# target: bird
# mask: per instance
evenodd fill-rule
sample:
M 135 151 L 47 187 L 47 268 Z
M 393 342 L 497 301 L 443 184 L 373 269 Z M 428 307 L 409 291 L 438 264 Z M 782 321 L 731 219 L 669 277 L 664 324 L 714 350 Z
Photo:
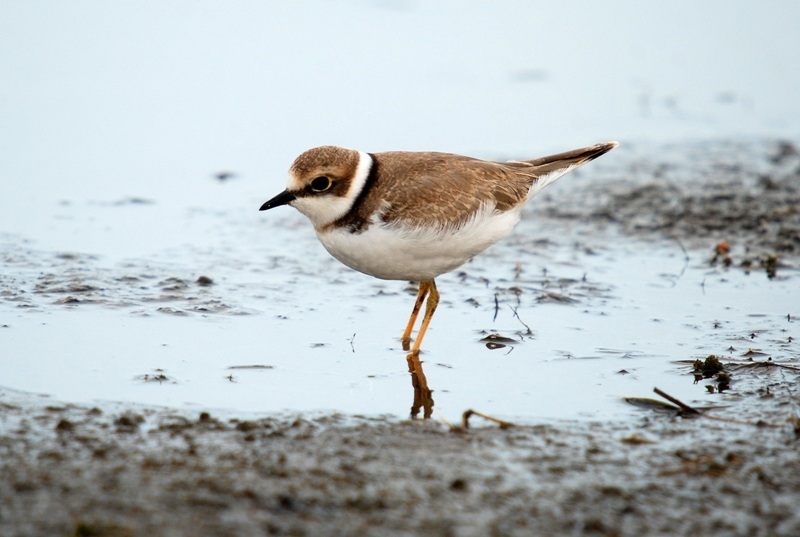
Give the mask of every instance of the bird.
M 403 350 L 418 358 L 422 342 L 441 298 L 434 279 L 457 268 L 509 234 L 520 219 L 523 207 L 543 189 L 565 174 L 599 157 L 618 146 L 618 142 L 612 141 L 530 160 L 501 162 L 485 160 L 449 153 L 396 151 L 370 153 L 336 146 L 319 146 L 301 153 L 290 166 L 286 188 L 260 206 L 260 212 L 288 204 L 311 220 L 318 239 L 331 255 L 346 266 L 379 279 L 420 282 L 412 311 L 401 338 Z M 425 312 L 412 348 L 411 337 L 424 301 Z

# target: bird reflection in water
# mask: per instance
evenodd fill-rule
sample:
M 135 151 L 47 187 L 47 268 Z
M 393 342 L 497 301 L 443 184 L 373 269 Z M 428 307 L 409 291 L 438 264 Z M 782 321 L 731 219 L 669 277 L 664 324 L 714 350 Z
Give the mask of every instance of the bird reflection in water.
M 412 382 L 413 392 L 413 402 L 411 408 L 411 418 L 417 418 L 422 410 L 423 418 L 427 419 L 431 417 L 434 404 L 432 396 L 432 391 L 428 386 L 427 381 L 418 352 L 411 352 L 407 356 L 408 367 Z

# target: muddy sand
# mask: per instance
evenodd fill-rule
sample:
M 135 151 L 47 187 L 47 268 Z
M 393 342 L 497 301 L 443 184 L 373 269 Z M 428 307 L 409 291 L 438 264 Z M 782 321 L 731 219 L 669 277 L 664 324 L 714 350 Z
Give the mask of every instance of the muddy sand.
M 800 535 L 800 478 L 798 390 L 800 348 L 789 332 L 769 334 L 786 351 L 777 359 L 756 353 L 746 358 L 721 357 L 722 371 L 714 361 L 679 368 L 689 384 L 696 376 L 716 379 L 710 389 L 722 389 L 700 413 L 641 400 L 635 419 L 622 422 L 554 422 L 503 428 L 474 416 L 469 429 L 439 421 L 337 415 L 250 416 L 109 404 L 100 408 L 55 402 L 46 397 L 0 389 L 0 536 L 268 535 L 786 535 Z M 687 250 L 705 252 L 710 262 L 763 277 L 796 279 L 800 245 L 800 154 L 792 142 L 714 142 L 666 147 L 634 154 L 582 173 L 579 190 L 560 189 L 558 199 L 542 195 L 536 216 L 596 230 L 598 241 L 605 233 L 642 242 L 678 241 Z M 580 398 L 582 388 L 563 378 L 564 388 Z M 794 312 L 787 312 L 787 327 L 800 321 Z

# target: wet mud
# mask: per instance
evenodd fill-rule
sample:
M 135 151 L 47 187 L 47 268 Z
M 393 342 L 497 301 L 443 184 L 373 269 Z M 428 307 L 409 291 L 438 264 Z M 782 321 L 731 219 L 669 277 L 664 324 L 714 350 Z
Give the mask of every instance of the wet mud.
M 504 427 L 473 414 L 469 428 L 437 418 L 412 420 L 332 414 L 257 415 L 168 409 L 129 404 L 75 405 L 0 388 L 0 535 L 130 536 L 139 535 L 561 535 L 800 535 L 800 417 L 798 391 L 800 352 L 793 327 L 800 321 L 796 310 L 787 312 L 784 327 L 738 335 L 727 350 L 713 355 L 689 347 L 684 360 L 670 359 L 674 376 L 715 398 L 702 405 L 689 405 L 664 393 L 629 398 L 637 417 L 626 421 L 560 421 Z M 575 175 L 572 187 L 544 194 L 526 216 L 556 230 L 568 227 L 578 235 L 584 251 L 614 239 L 640 245 L 671 243 L 707 259 L 707 266 L 785 282 L 796 280 L 800 246 L 800 151 L 788 141 L 711 142 L 633 151 Z M 6 265 L 16 269 L 2 277 L 2 298 L 26 311 L 89 305 L 129 309 L 133 315 L 246 315 L 253 312 L 230 298 L 233 284 L 218 276 L 237 267 L 219 267 L 215 273 L 168 275 L 133 261 L 127 278 L 84 255 L 52 259 L 43 267 L 39 258 L 20 247 L 4 252 Z M 587 299 L 604 300 L 614 294 L 601 280 L 566 279 L 554 285 L 552 275 L 531 275 L 496 283 L 493 305 L 474 299 L 473 307 L 489 313 L 518 305 L 520 295 L 535 287 L 540 301 L 584 308 Z M 408 359 L 412 412 L 428 416 L 438 395 L 422 368 L 439 366 Z M 533 332 L 517 315 L 518 333 L 487 332 L 476 338 L 484 353 L 508 353 Z M 274 370 L 242 357 L 225 371 L 232 377 Z M 135 382 L 172 382 L 170 371 L 143 368 Z M 580 399 L 583 389 L 565 375 L 562 388 Z M 716 323 L 697 328 L 713 338 L 720 328 Z M 509 237 L 510 246 L 522 245 L 520 237 Z M 482 278 L 468 269 L 463 279 Z
M 606 166 L 591 176 L 591 184 L 583 181 L 584 188 L 560 191 L 558 199 L 548 197 L 542 210 L 548 217 L 597 226 L 611 226 L 627 236 L 648 240 L 680 239 L 687 248 L 708 249 L 710 260 L 745 270 L 768 271 L 785 262 L 796 269 L 800 248 L 800 147 L 790 140 L 756 142 L 707 142 L 690 145 L 664 146 L 646 152 L 646 157 L 635 156 L 636 151 L 619 167 Z
M 490 424 L 464 431 L 433 420 L 400 421 L 336 416 L 263 417 L 247 419 L 146 408 L 101 409 L 26 400 L 3 394 L 3 433 L 0 439 L 0 533 L 11 536 L 58 535 L 82 536 L 185 535 L 251 536 L 260 535 L 536 535 L 575 534 L 606 535 L 796 535 L 800 529 L 800 513 L 795 506 L 800 489 L 800 458 L 794 426 L 784 420 L 792 413 L 792 398 L 775 394 L 788 407 L 781 412 L 759 410 L 762 420 L 725 419 L 725 413 L 691 418 L 677 417 L 674 412 L 645 409 L 636 423 L 568 423 L 500 428 Z M 767 395 L 763 394 L 746 396 L 757 408 Z

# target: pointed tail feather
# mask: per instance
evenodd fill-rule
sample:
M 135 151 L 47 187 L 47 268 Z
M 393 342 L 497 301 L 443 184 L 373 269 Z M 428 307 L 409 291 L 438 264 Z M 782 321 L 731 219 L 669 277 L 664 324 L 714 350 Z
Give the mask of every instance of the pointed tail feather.
M 531 160 L 524 162 L 541 169 L 544 174 L 557 168 L 568 166 L 575 164 L 578 166 L 595 159 L 611 150 L 619 145 L 617 141 L 613 141 L 604 143 L 552 155 Z
M 581 166 L 601 156 L 619 145 L 616 141 L 603 143 L 523 162 L 508 163 L 518 168 L 519 172 L 535 177 L 527 196 L 529 200 L 554 181 L 576 168 Z

